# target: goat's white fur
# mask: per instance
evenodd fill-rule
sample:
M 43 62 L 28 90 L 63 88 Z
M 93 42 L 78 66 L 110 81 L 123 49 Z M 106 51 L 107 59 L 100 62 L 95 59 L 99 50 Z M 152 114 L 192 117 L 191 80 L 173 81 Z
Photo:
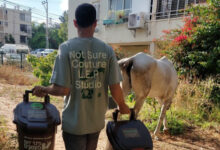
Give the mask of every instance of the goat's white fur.
M 132 89 L 135 94 L 136 105 L 135 103 L 134 109 L 137 115 L 141 108 L 143 104 L 146 97 L 157 98 L 161 106 L 161 110 L 157 126 L 154 132 L 154 135 L 157 136 L 163 120 L 164 130 L 167 130 L 166 111 L 170 106 L 172 102 L 172 99 L 176 90 L 178 83 L 178 79 L 176 71 L 172 63 L 165 57 L 159 59 L 155 59 L 151 56 L 144 53 L 139 53 L 131 57 L 122 59 L 118 61 L 120 68 L 122 72 L 123 79 L 122 86 L 124 96 L 127 96 Z

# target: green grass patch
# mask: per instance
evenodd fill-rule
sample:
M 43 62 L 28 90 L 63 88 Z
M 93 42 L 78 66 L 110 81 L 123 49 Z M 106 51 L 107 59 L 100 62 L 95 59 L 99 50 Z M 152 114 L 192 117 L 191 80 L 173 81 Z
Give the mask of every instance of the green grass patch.
M 166 113 L 169 132 L 172 135 L 184 134 L 184 131 L 188 128 L 195 127 L 203 129 L 214 129 L 218 130 L 220 126 L 220 108 L 217 101 L 219 97 L 219 92 L 215 92 L 217 88 L 214 89 L 215 91 L 213 92 L 213 87 L 218 87 L 219 90 L 219 84 L 212 79 L 209 79 L 205 81 L 199 81 L 193 84 L 187 83 L 183 81 L 180 81 L 179 85 L 170 108 Z M 159 118 L 160 112 L 160 106 L 156 100 L 147 98 L 140 112 L 139 113 L 138 117 L 146 126 L 150 131 L 154 131 L 156 127 Z M 133 94 L 127 97 L 126 102 L 129 107 L 133 108 L 135 104 L 135 97 Z M 162 132 L 163 125 L 160 130 Z

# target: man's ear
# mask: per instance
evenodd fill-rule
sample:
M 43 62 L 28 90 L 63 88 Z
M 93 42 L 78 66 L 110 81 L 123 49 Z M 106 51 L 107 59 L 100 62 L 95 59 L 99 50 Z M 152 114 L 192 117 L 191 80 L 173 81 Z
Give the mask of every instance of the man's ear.
M 76 20 L 74 18 L 73 22 L 75 27 L 78 28 L 78 25 Z
M 97 20 L 93 23 L 93 27 L 96 28 L 97 24 Z

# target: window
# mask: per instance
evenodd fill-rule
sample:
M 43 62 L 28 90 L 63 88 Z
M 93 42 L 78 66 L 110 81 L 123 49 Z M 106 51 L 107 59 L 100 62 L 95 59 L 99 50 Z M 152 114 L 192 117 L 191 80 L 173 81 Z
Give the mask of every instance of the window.
M 25 14 L 24 13 L 20 13 L 20 19 L 21 21 L 25 21 Z
M 20 24 L 20 31 L 23 32 L 27 33 L 27 25 L 23 24 Z
M 8 27 L 8 22 L 5 22 L 5 26 Z
M 25 16 L 25 21 L 27 22 L 31 22 L 31 16 L 27 14 Z
M 184 13 L 184 11 L 183 11 L 187 5 L 199 3 L 202 3 L 206 1 L 207 0 L 186 0 L 188 1 L 184 0 L 158 0 L 157 7 L 157 19 L 161 19 L 171 17 L 178 17 L 183 15 Z
M 20 39 L 20 43 L 26 43 L 26 36 L 22 36 L 21 34 Z
M 115 11 L 120 10 L 129 9 L 130 11 L 131 7 L 131 0 L 110 0 L 109 3 L 109 10 L 117 10 Z
M 124 9 L 131 9 L 131 0 L 125 0 L 124 3 Z
M 27 25 L 27 33 L 30 34 L 31 34 L 31 25 Z

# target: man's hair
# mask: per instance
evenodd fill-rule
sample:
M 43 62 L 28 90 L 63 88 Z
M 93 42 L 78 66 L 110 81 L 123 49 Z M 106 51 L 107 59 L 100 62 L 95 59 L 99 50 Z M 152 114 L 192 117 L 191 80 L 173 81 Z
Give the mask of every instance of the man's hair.
M 86 3 L 82 3 L 84 4 L 79 5 L 76 10 L 75 12 L 75 16 L 78 26 L 84 28 L 91 26 L 96 20 L 96 10 L 94 6 L 90 4 Z

